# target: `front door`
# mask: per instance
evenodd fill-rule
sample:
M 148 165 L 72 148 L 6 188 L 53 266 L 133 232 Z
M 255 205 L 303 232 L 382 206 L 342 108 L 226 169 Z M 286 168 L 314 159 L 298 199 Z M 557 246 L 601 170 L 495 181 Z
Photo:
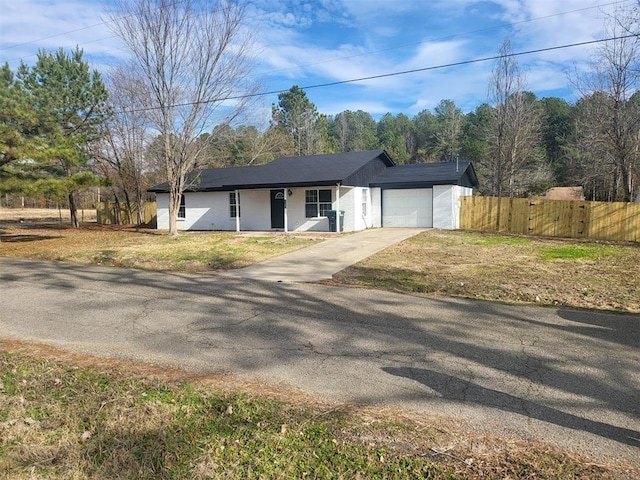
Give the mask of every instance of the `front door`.
M 271 229 L 284 229 L 284 218 L 285 200 L 285 196 L 283 190 L 270 190 L 271 208 Z

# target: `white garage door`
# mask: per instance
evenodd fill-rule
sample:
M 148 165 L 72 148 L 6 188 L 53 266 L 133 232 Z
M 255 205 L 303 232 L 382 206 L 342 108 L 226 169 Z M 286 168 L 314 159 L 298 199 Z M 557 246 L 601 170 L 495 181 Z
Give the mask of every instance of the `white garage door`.
M 431 188 L 425 188 L 423 189 L 409 189 L 387 190 L 382 190 L 382 227 L 425 227 L 429 228 L 433 226 L 433 192 Z

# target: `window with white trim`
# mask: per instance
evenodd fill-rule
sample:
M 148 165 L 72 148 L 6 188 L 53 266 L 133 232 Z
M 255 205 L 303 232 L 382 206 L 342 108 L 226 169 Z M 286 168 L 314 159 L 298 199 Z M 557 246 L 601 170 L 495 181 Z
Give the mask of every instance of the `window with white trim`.
M 362 190 L 362 214 L 365 218 L 369 215 L 368 200 L 368 196 L 369 192 L 368 189 L 364 188 Z
M 323 217 L 326 216 L 326 212 L 332 208 L 332 194 L 330 189 L 315 189 L 311 190 L 305 190 L 305 218 Z
M 177 215 L 177 219 L 185 219 L 186 215 L 185 196 L 181 195 L 180 203 Z
M 238 218 L 241 216 L 240 203 L 240 198 L 239 194 L 236 198 L 236 192 L 229 192 L 229 209 L 231 218 L 236 218 L 236 213 Z

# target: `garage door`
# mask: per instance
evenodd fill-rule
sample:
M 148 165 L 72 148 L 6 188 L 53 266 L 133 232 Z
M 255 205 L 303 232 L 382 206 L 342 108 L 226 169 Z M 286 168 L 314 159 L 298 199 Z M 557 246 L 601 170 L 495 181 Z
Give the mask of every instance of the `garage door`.
M 387 190 L 382 190 L 382 227 L 433 227 L 433 192 L 429 187 L 424 189 L 409 189 Z

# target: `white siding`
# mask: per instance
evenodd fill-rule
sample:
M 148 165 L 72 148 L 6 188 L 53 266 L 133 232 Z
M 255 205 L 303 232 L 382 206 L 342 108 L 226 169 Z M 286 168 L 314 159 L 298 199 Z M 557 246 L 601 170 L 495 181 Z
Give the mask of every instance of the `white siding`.
M 343 230 L 346 232 L 360 230 L 367 228 L 362 218 L 361 204 L 362 194 L 362 187 L 349 187 L 341 186 L 339 189 L 340 197 L 338 202 L 336 197 L 337 187 L 330 188 L 332 191 L 332 210 L 344 210 L 344 225 Z M 288 203 L 288 225 L 291 230 L 300 231 L 329 231 L 329 223 L 327 217 L 309 218 L 305 218 L 305 190 L 310 189 L 315 189 L 315 187 L 292 189 L 292 194 L 289 198 Z M 319 189 L 326 189 L 329 187 L 316 187 Z
M 453 217 L 454 193 L 454 186 L 450 185 L 437 185 L 433 187 L 433 227 L 441 229 L 452 229 L 454 224 Z
M 356 231 L 374 227 L 413 226 L 453 229 L 459 228 L 460 205 L 460 196 L 472 195 L 472 188 L 446 185 L 436 186 L 431 189 L 391 189 L 383 191 L 377 187 L 369 189 L 361 187 L 340 187 L 339 209 L 345 211 L 344 223 L 344 232 Z M 230 217 L 229 200 L 229 192 L 199 192 L 185 194 L 185 202 L 186 212 L 185 219 L 178 219 L 178 230 L 236 230 L 235 217 Z M 257 231 L 271 231 L 270 190 L 241 190 L 239 195 L 241 208 L 240 230 Z M 330 231 L 327 217 L 305 218 L 305 188 L 292 189 L 287 203 L 288 227 L 290 231 Z M 157 215 L 159 229 L 168 229 L 168 194 L 157 194 Z M 362 211 L 362 190 L 368 191 L 369 201 L 369 215 L 365 217 Z M 332 209 L 338 209 L 336 198 L 336 188 L 332 187 Z M 384 222 L 382 208 L 384 208 Z M 328 187 L 317 187 L 323 189 Z
M 371 226 L 375 228 L 380 228 L 382 225 L 382 212 L 381 208 L 382 202 L 382 195 L 380 187 L 374 187 L 370 189 L 371 201 Z
M 460 229 L 460 219 L 461 201 L 461 197 L 466 196 L 473 196 L 473 188 L 469 187 L 460 186 L 456 186 L 455 189 L 456 189 L 454 205 L 453 206 L 453 215 L 454 223 L 452 229 Z
M 169 195 L 167 194 L 160 193 L 156 194 L 157 216 L 157 229 L 168 230 L 169 228 L 168 203 Z
M 229 192 L 194 192 L 185 194 L 185 218 L 177 221 L 178 230 L 211 230 L 232 231 L 236 230 L 236 218 L 230 216 L 229 199 Z M 240 221 L 240 231 L 271 231 L 271 213 L 270 190 L 239 190 L 241 216 Z M 287 200 L 287 210 L 288 230 L 293 231 L 329 231 L 329 223 L 327 217 L 305 218 L 305 189 L 332 189 L 332 209 L 338 209 L 335 187 L 310 187 L 305 188 L 286 189 L 291 192 Z M 344 231 L 360 230 L 366 228 L 362 215 L 362 187 L 340 187 L 339 209 L 345 211 L 344 224 Z M 168 229 L 168 194 L 157 194 L 157 207 L 158 229 Z
M 472 195 L 472 189 L 467 187 L 449 185 L 433 186 L 433 227 L 443 229 L 458 229 L 460 221 L 460 197 L 466 195 Z
M 301 188 L 291 189 L 292 195 L 288 197 L 287 206 L 288 229 L 292 231 L 329 231 L 329 226 L 328 219 L 324 217 L 305 218 L 305 190 L 312 189 L 326 189 L 329 187 L 310 187 L 308 188 Z M 332 189 L 332 200 L 335 201 L 335 189 Z
M 177 229 L 182 230 L 236 230 L 236 218 L 230 216 L 229 199 L 229 192 L 186 192 L 185 197 L 185 219 L 177 219 Z M 252 230 L 270 230 L 270 214 L 269 191 L 240 191 L 240 200 L 241 216 L 240 223 L 241 229 Z M 157 207 L 158 229 L 169 229 L 168 208 L 168 194 L 157 194 Z
M 240 204 L 240 230 L 258 230 L 256 231 L 270 230 L 271 224 L 270 195 L 270 191 L 249 191 L 239 190 Z M 235 230 L 235 219 L 232 219 L 233 223 L 233 230 Z
M 355 187 L 353 190 L 354 212 L 354 231 L 357 231 L 373 227 L 372 216 L 372 212 L 371 189 L 364 187 Z M 363 211 L 363 201 L 366 197 L 366 211 Z

